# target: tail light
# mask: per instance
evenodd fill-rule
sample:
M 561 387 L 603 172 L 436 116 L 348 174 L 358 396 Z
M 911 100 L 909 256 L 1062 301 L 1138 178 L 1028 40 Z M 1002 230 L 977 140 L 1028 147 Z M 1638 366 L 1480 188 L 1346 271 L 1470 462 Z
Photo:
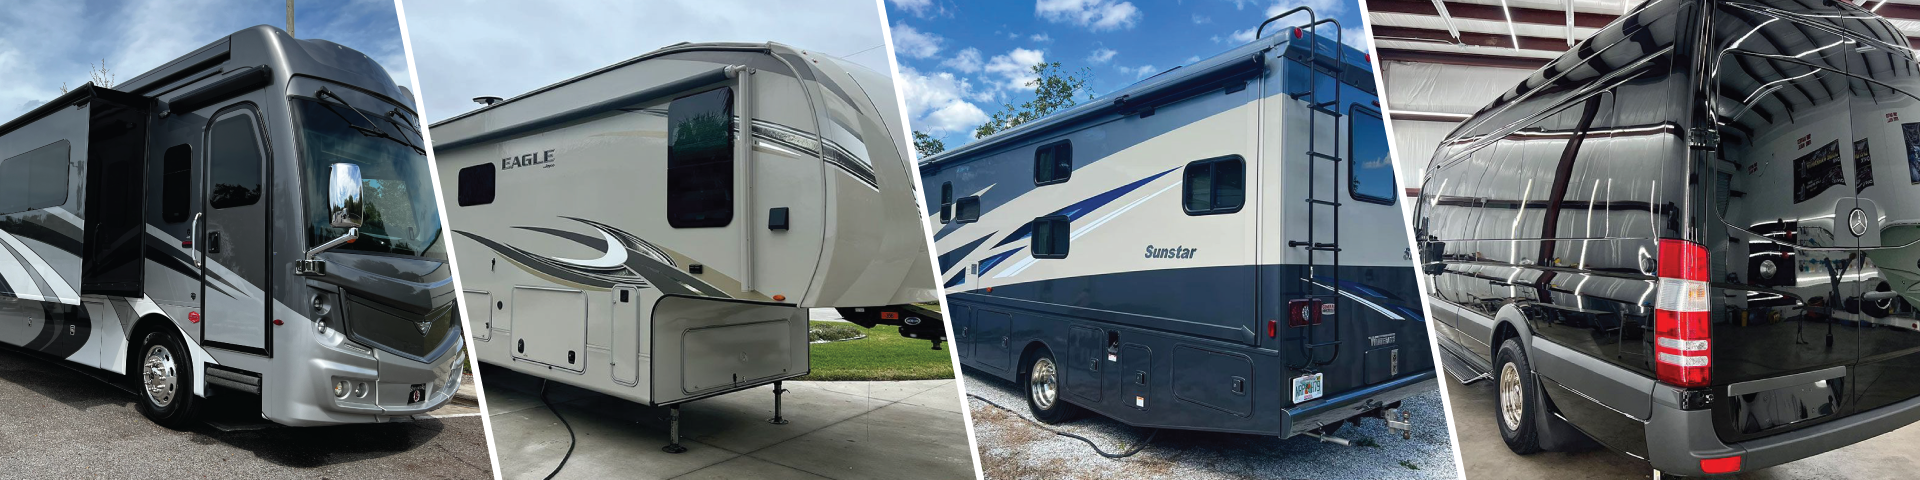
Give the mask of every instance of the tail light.
M 1659 279 L 1655 315 L 1655 345 L 1657 377 L 1662 382 L 1681 387 L 1699 387 L 1708 385 L 1711 362 L 1710 309 L 1708 300 L 1710 267 L 1706 249 L 1699 244 L 1679 239 L 1660 239 L 1659 244 L 1658 271 Z
M 1312 299 L 1297 299 L 1289 301 L 1288 316 L 1288 324 L 1290 328 L 1322 324 L 1320 301 Z

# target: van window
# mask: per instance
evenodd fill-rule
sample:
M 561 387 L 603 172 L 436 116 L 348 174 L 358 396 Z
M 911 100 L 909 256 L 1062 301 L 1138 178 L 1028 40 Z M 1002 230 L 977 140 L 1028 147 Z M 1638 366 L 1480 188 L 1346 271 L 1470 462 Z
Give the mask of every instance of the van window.
M 71 150 L 69 142 L 62 140 L 0 161 L 0 215 L 59 206 L 66 204 Z
M 1038 147 L 1035 151 L 1034 158 L 1035 172 L 1034 177 L 1036 185 L 1045 185 L 1069 181 L 1072 169 L 1072 146 L 1070 141 L 1063 140 L 1058 142 Z
M 1183 207 L 1187 214 L 1192 216 L 1235 213 L 1243 206 L 1245 193 L 1244 189 L 1245 181 L 1244 162 L 1239 155 L 1230 155 L 1191 162 L 1186 166 L 1183 185 Z
M 263 160 L 257 131 L 252 115 L 232 115 L 218 121 L 212 126 L 209 144 L 209 170 L 211 179 L 210 208 L 221 209 L 248 206 L 258 203 L 263 193 L 262 164 Z
M 163 154 L 162 169 L 162 189 L 161 196 L 162 220 L 167 223 L 177 223 L 187 221 L 192 209 L 192 149 L 187 143 L 168 148 Z
M 1063 216 L 1057 215 L 1037 218 L 1032 222 L 1031 249 L 1033 257 L 1045 259 L 1057 259 L 1066 258 L 1069 252 L 1070 234 L 1070 218 Z
M 496 169 L 494 163 L 488 163 L 462 168 L 458 173 L 458 205 L 463 207 L 470 206 L 492 204 L 495 198 L 495 189 Z
M 951 208 L 954 201 L 953 194 L 953 190 L 951 182 L 943 182 L 940 194 L 940 219 L 943 224 L 951 222 L 952 214 Z
M 956 200 L 953 206 L 954 213 L 952 221 L 958 223 L 970 223 L 978 221 L 980 214 L 980 198 L 977 196 L 968 196 Z
M 1352 199 L 1385 205 L 1393 205 L 1397 196 L 1395 192 L 1397 186 L 1383 121 L 1378 112 L 1362 108 L 1351 108 L 1348 125 L 1349 133 L 1349 192 Z
M 733 93 L 731 88 L 724 87 L 675 99 L 668 106 L 667 210 L 669 224 L 675 228 L 723 227 L 731 223 L 734 207 L 734 157 Z

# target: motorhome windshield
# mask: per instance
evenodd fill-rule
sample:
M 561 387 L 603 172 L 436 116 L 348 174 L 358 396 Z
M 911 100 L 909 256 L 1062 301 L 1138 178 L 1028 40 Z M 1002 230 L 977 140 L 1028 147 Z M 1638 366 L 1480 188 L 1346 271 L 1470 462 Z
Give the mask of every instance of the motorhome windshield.
M 358 165 L 363 177 L 365 204 L 360 236 L 357 241 L 340 246 L 335 250 L 398 255 L 443 257 L 445 250 L 439 247 L 441 227 L 426 155 L 416 147 L 422 143 L 404 113 L 394 113 L 397 119 L 385 113 L 361 110 L 330 97 L 322 99 L 293 98 L 294 110 L 301 126 L 305 172 L 309 246 L 319 245 L 345 234 L 347 229 L 332 227 L 328 221 L 325 183 L 331 164 L 346 163 Z

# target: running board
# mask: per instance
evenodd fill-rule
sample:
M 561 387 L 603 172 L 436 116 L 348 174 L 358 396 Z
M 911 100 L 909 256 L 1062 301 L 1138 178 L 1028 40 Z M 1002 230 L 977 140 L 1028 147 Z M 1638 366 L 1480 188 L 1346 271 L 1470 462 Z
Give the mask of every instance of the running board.
M 1460 358 L 1452 352 L 1442 347 L 1442 368 L 1462 385 L 1469 385 L 1478 381 L 1491 378 L 1489 373 L 1480 372 L 1469 364 L 1465 359 Z

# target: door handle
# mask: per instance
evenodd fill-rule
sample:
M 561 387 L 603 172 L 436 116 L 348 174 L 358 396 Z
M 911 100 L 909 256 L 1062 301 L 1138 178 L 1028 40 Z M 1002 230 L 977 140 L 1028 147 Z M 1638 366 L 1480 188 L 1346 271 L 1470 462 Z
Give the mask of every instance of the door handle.
M 204 212 L 195 214 L 191 222 L 188 234 L 188 239 L 182 242 L 182 248 L 193 248 L 194 239 L 198 237 L 201 222 Z M 197 251 L 192 252 L 195 258 L 195 264 L 196 268 L 204 268 L 204 255 Z
M 1873 292 L 1868 292 L 1863 296 L 1866 300 L 1878 302 L 1894 298 L 1897 294 L 1897 292 L 1891 291 L 1871 291 Z

